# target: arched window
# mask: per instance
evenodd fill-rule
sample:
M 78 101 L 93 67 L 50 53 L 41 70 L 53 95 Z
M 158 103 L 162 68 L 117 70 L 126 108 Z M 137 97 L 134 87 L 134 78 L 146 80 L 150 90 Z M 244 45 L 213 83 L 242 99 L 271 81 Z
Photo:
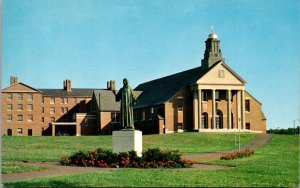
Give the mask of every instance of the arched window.
M 208 129 L 208 115 L 205 111 L 203 114 L 202 112 L 202 128 L 207 129 Z
M 216 117 L 216 128 L 219 129 L 223 129 L 223 114 L 221 110 L 217 110 L 217 113 L 215 119 Z

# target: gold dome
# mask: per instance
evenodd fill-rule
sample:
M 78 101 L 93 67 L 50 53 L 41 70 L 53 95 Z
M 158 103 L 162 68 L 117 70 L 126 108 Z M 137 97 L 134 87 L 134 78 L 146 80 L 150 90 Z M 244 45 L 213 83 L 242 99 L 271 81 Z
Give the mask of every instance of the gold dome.
M 209 34 L 208 37 L 209 38 L 214 39 L 218 39 L 218 36 L 214 33 L 213 32 Z

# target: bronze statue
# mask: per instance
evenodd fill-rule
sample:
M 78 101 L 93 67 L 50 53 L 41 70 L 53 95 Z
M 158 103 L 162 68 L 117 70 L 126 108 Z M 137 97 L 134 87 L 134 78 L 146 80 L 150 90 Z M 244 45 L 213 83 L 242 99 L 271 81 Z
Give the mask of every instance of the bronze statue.
M 127 79 L 125 77 L 123 80 L 123 86 L 116 95 L 116 93 L 115 89 L 113 92 L 116 98 L 116 101 L 121 101 L 120 116 L 121 114 L 120 122 L 121 126 L 125 129 L 134 129 L 133 109 L 133 105 L 135 101 L 135 99 L 133 95 L 133 91 L 131 87 L 130 87 Z

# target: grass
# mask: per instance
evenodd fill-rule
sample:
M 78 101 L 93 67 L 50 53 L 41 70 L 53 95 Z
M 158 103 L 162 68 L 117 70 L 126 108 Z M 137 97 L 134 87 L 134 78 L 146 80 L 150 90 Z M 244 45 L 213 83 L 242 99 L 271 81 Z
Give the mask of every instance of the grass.
M 47 169 L 46 167 L 32 166 L 24 166 L 11 163 L 5 162 L 1 164 L 3 165 L 2 166 L 1 173 L 4 174 L 13 173 L 17 173 L 31 171 L 38 171 Z
M 299 136 L 286 136 L 274 135 L 269 145 L 256 151 L 255 154 L 249 157 L 230 161 L 218 161 L 213 163 L 227 165 L 236 165 L 237 168 L 213 170 L 189 169 L 178 169 L 174 170 L 164 169 L 126 169 L 110 170 L 91 173 L 86 173 L 56 177 L 46 178 L 8 183 L 4 183 L 5 186 L 48 186 L 55 187 L 78 186 L 90 187 L 109 186 L 135 186 L 139 187 L 160 186 L 175 186 L 179 187 L 188 186 L 217 187 L 221 186 L 240 187 L 258 186 L 261 187 L 295 187 L 299 185 Z
M 34 162 L 53 161 L 58 161 L 62 155 L 69 155 L 80 150 L 88 151 L 92 151 L 100 147 L 106 149 L 112 149 L 112 136 L 93 136 L 71 137 L 6 137 L 2 137 L 2 159 L 4 162 L 17 161 L 30 161 Z M 143 136 L 143 149 L 151 148 L 170 149 L 176 149 L 183 153 L 207 152 L 209 151 L 235 149 L 235 134 L 210 134 L 188 133 L 174 133 L 176 134 L 156 135 L 147 135 Z M 251 134 L 241 134 L 241 145 L 245 144 L 255 137 L 257 135 Z

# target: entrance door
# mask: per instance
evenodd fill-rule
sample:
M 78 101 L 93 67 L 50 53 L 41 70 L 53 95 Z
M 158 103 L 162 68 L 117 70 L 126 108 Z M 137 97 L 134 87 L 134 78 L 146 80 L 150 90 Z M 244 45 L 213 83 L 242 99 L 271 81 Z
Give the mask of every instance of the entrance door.
M 28 129 L 28 136 L 32 136 L 32 129 Z
M 7 129 L 7 134 L 8 136 L 12 136 L 12 129 Z

